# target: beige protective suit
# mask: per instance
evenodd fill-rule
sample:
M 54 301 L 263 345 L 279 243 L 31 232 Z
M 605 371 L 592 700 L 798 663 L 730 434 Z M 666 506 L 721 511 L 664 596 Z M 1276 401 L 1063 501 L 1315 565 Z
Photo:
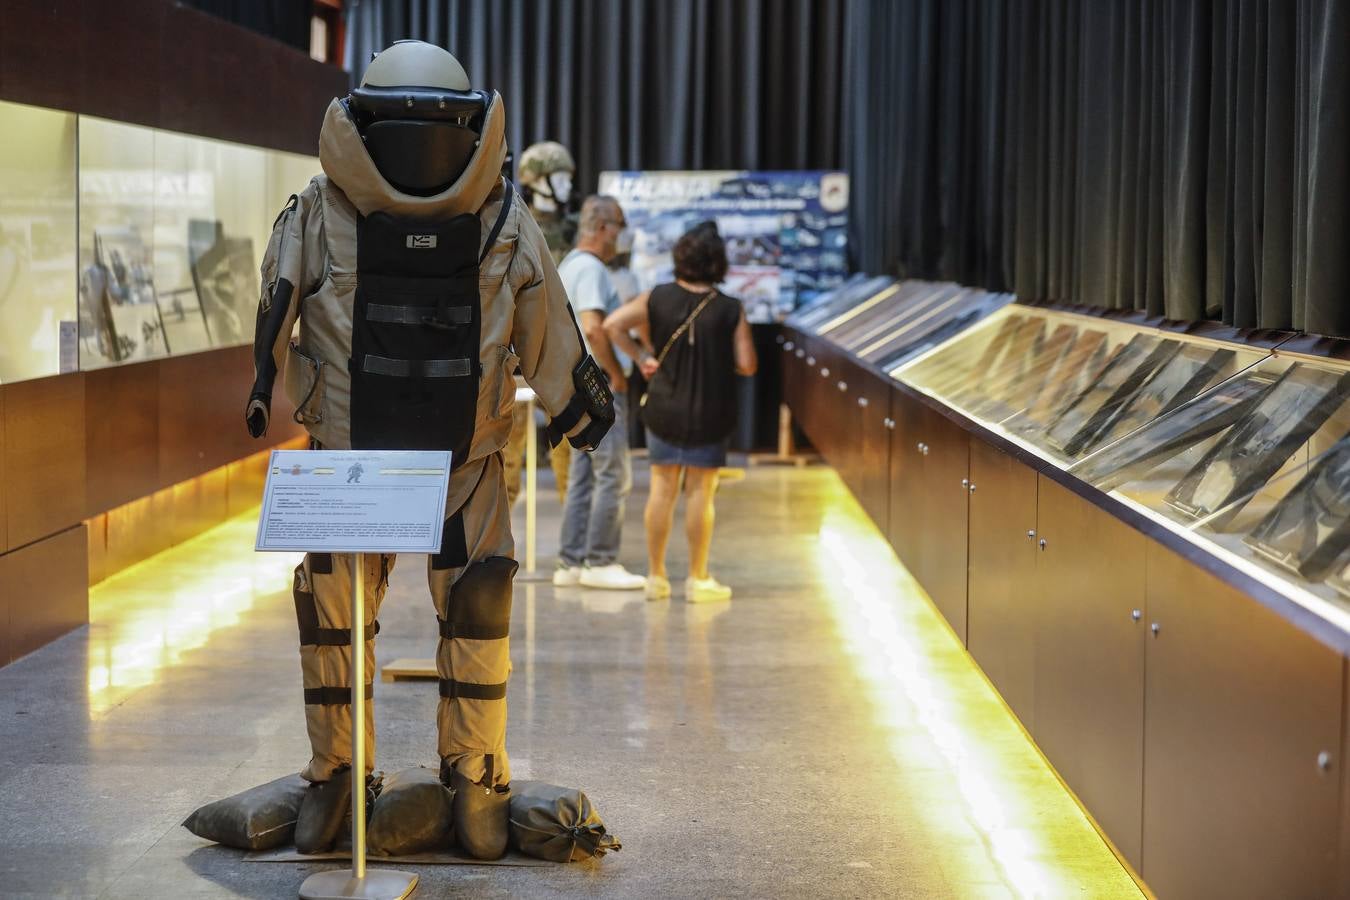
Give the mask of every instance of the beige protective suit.
M 358 303 L 358 285 L 366 278 L 363 298 L 378 290 L 376 278 L 358 273 L 358 233 L 378 212 L 408 220 L 443 222 L 466 212 L 478 216 L 480 245 L 500 226 L 492 246 L 482 248 L 478 279 L 480 311 L 477 366 L 464 359 L 456 376 L 477 377 L 476 408 L 436 409 L 435 416 L 474 418 L 466 449 L 453 462 L 442 551 L 430 558 L 428 580 L 441 630 L 437 659 L 441 696 L 437 715 L 439 756 L 471 781 L 503 785 L 511 779 L 505 744 L 511 578 L 515 571 L 501 452 L 511 427 L 516 365 L 550 417 L 558 417 L 575 397 L 572 373 L 585 351 L 547 244 L 526 207 L 513 193 L 506 217 L 498 222 L 509 185 L 499 176 L 506 150 L 502 101 L 495 93 L 487 109 L 480 143 L 462 176 L 444 192 L 430 197 L 411 196 L 391 186 L 375 167 L 345 106 L 337 99 L 330 105 L 321 132 L 320 155 L 323 171 L 282 211 L 265 254 L 255 353 L 257 376 L 248 413 L 266 423 L 273 381 L 278 373 L 316 447 L 345 450 L 353 446 L 353 412 L 364 416 L 370 404 L 355 403 L 351 368 L 373 358 L 386 364 L 405 362 L 353 353 L 353 332 Z M 351 762 L 350 673 L 351 556 L 309 554 L 295 572 L 294 595 L 299 626 L 307 724 L 313 755 L 302 774 L 311 781 L 324 781 Z M 367 673 L 373 673 L 375 622 L 394 557 L 366 556 Z M 374 768 L 374 715 L 367 719 L 367 762 Z M 589 414 L 564 431 L 571 438 L 590 426 Z M 385 446 L 363 437 L 360 446 Z

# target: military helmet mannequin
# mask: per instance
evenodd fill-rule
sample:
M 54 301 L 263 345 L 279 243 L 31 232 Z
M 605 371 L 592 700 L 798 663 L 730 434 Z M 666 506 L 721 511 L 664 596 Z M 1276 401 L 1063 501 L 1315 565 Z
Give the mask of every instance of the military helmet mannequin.
M 463 68 L 448 51 L 419 41 L 400 41 L 375 56 L 359 87 L 330 103 L 320 132 L 319 157 L 323 172 L 291 198 L 276 221 L 264 256 L 254 349 L 255 377 L 245 415 L 255 438 L 267 432 L 274 386 L 280 381 L 315 450 L 446 449 L 453 454 L 441 549 L 428 557 L 428 586 L 439 624 L 437 746 L 442 778 L 454 791 L 454 830 L 460 846 L 475 858 L 497 858 L 507 847 L 510 771 L 506 742 L 510 615 L 515 562 L 500 450 L 506 445 L 517 367 L 550 417 L 548 440 L 591 450 L 614 422 L 613 402 L 597 365 L 589 358 L 545 238 L 501 169 L 507 155 L 503 98 L 472 88 Z M 354 555 L 309 552 L 295 572 L 294 593 L 311 758 L 301 774 L 309 783 L 295 833 L 302 853 L 328 849 L 341 827 L 352 762 L 352 588 Z M 373 670 L 376 622 L 396 556 L 368 554 L 364 573 L 366 656 Z M 374 766 L 374 714 L 366 718 L 367 769 Z
M 542 141 L 531 145 L 523 151 L 520 159 L 518 181 L 527 190 L 527 199 L 532 208 L 540 212 L 560 215 L 567 210 L 571 199 L 576 166 L 572 155 L 563 144 L 552 141 Z

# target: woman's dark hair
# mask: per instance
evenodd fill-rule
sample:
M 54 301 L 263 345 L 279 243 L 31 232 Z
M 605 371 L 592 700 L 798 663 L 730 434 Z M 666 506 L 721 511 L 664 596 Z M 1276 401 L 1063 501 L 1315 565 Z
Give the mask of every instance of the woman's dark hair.
M 709 221 L 696 225 L 679 238 L 672 251 L 675 278 L 695 283 L 717 284 L 725 278 L 728 266 L 725 244 L 719 233 L 715 222 Z

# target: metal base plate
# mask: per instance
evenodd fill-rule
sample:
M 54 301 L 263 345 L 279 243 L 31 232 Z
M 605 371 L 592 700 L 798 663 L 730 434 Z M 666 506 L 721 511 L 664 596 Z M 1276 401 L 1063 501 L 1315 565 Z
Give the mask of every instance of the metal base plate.
M 409 896 L 415 889 L 418 883 L 418 874 L 382 869 L 367 869 L 365 878 L 360 880 L 353 878 L 351 870 L 343 869 L 313 874 L 305 880 L 300 889 L 300 900 L 400 900 Z

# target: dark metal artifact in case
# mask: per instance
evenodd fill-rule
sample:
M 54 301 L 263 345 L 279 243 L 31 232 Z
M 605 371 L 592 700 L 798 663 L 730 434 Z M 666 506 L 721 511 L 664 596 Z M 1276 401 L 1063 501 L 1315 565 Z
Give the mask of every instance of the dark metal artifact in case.
M 1350 435 L 1339 440 L 1298 483 L 1258 524 L 1243 540 L 1264 556 L 1312 581 L 1324 580 L 1339 564 L 1350 562 L 1345 556 L 1350 547 Z
M 1232 505 L 1228 512 L 1210 522 L 1212 528 L 1220 529 L 1240 510 L 1252 493 L 1277 473 L 1290 456 L 1310 438 L 1344 400 L 1350 374 L 1339 374 L 1294 363 L 1279 379 L 1244 420 L 1217 442 L 1166 496 L 1165 501 L 1174 509 L 1196 519 Z

